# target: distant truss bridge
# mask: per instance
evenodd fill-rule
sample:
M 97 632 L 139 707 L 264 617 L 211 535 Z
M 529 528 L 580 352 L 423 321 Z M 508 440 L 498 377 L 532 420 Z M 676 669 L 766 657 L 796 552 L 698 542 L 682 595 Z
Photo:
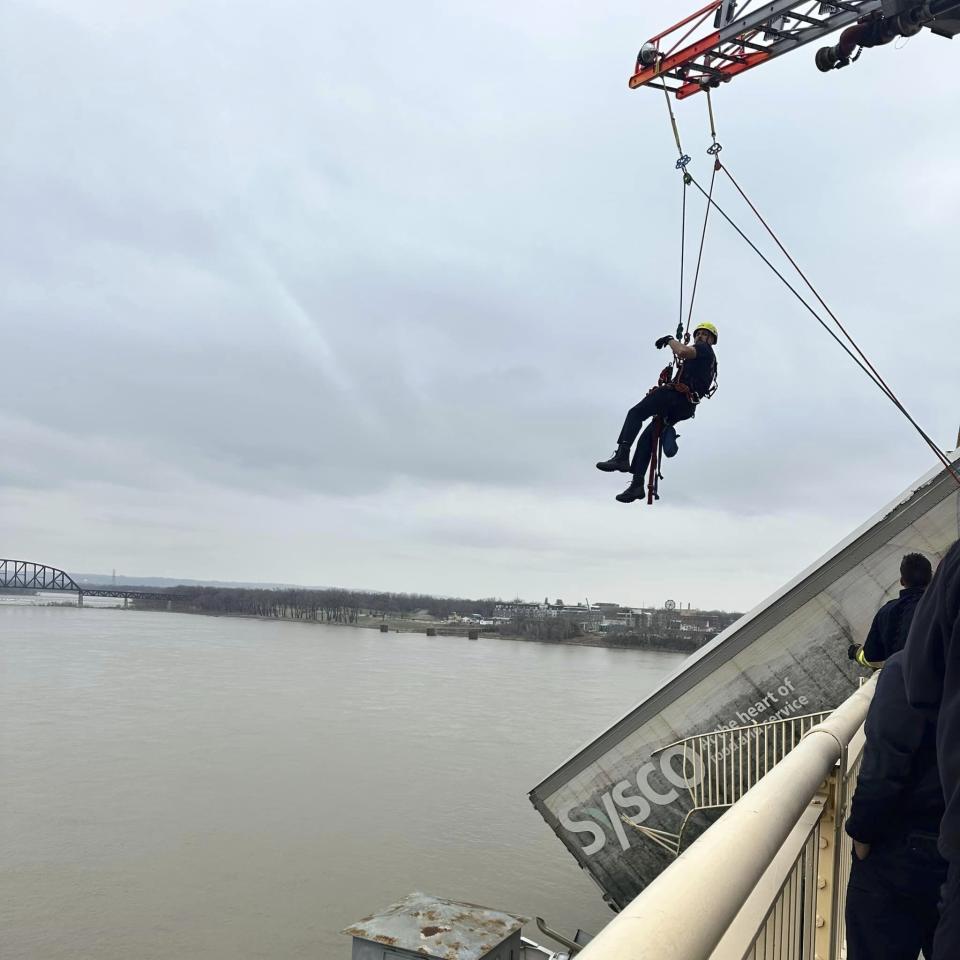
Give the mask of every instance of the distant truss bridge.
M 82 606 L 83 596 L 121 598 L 125 600 L 152 599 L 177 600 L 186 599 L 172 592 L 145 590 L 137 587 L 129 588 L 108 587 L 97 585 L 80 585 L 65 571 L 48 565 L 28 561 L 9 559 L 0 559 L 0 589 L 16 589 L 40 591 L 72 592 L 78 594 L 78 601 Z

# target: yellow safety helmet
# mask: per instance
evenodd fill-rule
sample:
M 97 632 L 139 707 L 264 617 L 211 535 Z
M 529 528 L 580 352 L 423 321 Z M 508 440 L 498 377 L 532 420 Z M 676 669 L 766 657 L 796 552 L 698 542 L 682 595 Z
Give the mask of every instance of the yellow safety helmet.
M 697 325 L 692 335 L 696 336 L 696 333 L 701 330 L 705 330 L 713 335 L 716 342 L 718 339 L 718 332 L 716 326 L 708 322 L 704 322 Z

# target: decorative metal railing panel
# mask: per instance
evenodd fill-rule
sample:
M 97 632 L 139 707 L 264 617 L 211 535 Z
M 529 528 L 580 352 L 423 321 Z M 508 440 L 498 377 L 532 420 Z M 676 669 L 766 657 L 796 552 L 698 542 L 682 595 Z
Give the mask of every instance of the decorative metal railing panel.
M 654 757 L 668 750 L 681 750 L 682 776 L 686 783 L 691 804 L 678 833 L 648 827 L 623 817 L 624 822 L 674 855 L 678 855 L 683 846 L 685 832 L 693 816 L 699 812 L 724 809 L 734 804 L 798 744 L 806 732 L 829 716 L 830 710 L 727 729 L 688 737 L 667 745 L 655 752 Z

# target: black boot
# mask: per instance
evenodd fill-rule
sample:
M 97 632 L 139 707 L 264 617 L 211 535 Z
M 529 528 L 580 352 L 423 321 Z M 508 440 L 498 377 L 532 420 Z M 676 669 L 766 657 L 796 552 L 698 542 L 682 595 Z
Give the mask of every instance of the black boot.
M 630 444 L 626 443 L 618 443 L 615 453 L 609 460 L 601 461 L 596 464 L 597 469 L 606 472 L 630 472 Z
M 616 500 L 623 503 L 630 503 L 645 498 L 647 494 L 644 475 L 639 475 L 635 474 L 629 486 L 621 493 L 616 496 Z

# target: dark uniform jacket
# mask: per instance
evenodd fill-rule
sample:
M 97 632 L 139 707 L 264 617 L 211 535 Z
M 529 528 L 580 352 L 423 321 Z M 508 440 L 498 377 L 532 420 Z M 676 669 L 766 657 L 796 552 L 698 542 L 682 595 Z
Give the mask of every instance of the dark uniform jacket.
M 960 862 L 960 540 L 951 548 L 940 564 L 915 614 L 903 659 L 907 698 L 911 705 L 936 717 L 936 736 L 937 756 L 946 807 L 942 822 L 939 847 L 944 857 L 951 861 Z
M 866 747 L 846 829 L 851 837 L 865 843 L 875 843 L 880 840 L 900 838 L 914 832 L 937 835 L 944 808 L 944 803 L 937 766 L 935 724 L 929 714 L 911 707 L 907 700 L 902 661 L 905 654 L 898 652 L 889 657 L 878 678 L 876 690 L 865 722 Z
M 886 603 L 876 614 L 863 647 L 863 658 L 871 664 L 880 664 L 894 653 L 904 648 L 916 608 L 926 589 L 913 587 L 901 590 L 899 597 Z
M 695 357 L 684 360 L 679 379 L 701 398 L 708 394 L 715 378 L 717 367 L 716 356 L 712 346 L 708 344 L 696 342 L 691 345 L 697 353 Z

